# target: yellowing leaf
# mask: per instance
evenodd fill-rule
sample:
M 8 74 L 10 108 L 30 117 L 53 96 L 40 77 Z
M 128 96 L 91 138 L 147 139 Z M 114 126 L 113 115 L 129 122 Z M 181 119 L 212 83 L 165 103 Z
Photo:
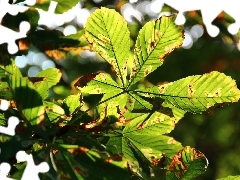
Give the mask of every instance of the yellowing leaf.
M 114 70 L 121 81 L 121 85 L 124 86 L 126 83 L 127 68 L 126 63 L 127 63 L 128 53 L 130 49 L 130 35 L 129 31 L 127 27 L 127 23 L 121 15 L 114 10 L 109 9 L 101 7 L 103 8 L 97 10 L 89 17 L 85 27 L 85 35 L 87 39 L 92 46 L 94 51 L 95 51 L 104 59 L 110 64 L 111 64 Z
M 175 16 L 162 16 L 161 18 L 155 21 L 151 21 L 145 24 L 143 28 L 140 30 L 134 49 L 134 57 L 132 69 L 128 86 L 129 87 L 137 82 L 141 79 L 145 77 L 152 72 L 158 67 L 162 65 L 164 60 L 167 55 L 175 49 L 181 46 L 183 42 L 183 28 L 176 26 L 175 21 Z

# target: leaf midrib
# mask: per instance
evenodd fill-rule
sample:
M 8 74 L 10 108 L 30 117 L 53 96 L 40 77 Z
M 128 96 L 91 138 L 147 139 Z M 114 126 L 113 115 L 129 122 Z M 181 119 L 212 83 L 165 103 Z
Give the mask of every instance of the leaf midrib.
M 150 53 L 147 57 L 145 61 L 144 61 L 142 66 L 140 66 L 139 70 L 136 72 L 134 77 L 128 85 L 127 88 L 128 90 L 129 88 L 136 77 L 136 76 L 142 68 L 147 60 L 151 55 L 154 51 L 156 47 L 157 47 L 160 42 L 162 38 L 165 34 L 170 25 L 171 24 L 169 24 L 166 29 L 166 30 L 163 34 L 161 38 L 157 43 L 156 46 Z M 167 42 L 171 41 L 174 39 L 170 39 L 172 40 L 166 41 Z M 156 20 L 154 26 L 154 28 L 156 24 Z M 139 60 L 138 58 L 136 59 Z M 137 57 L 139 56 L 135 56 Z M 144 39 L 145 41 L 145 38 Z M 137 40 L 138 42 L 138 39 Z M 135 52 L 134 53 L 135 55 Z

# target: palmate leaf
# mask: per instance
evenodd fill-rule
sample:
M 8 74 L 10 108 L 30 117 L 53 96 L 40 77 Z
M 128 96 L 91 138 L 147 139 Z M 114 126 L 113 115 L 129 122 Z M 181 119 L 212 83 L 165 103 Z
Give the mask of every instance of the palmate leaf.
M 152 87 L 152 88 L 139 90 L 139 94 L 142 95 L 146 94 L 148 92 L 160 97 L 166 101 L 163 102 L 167 105 L 173 106 L 180 109 L 190 112 L 195 113 L 201 113 L 212 107 L 212 109 L 216 105 L 227 103 L 237 102 L 240 97 L 240 91 L 237 87 L 235 81 L 230 77 L 225 75 L 225 74 L 214 71 L 213 72 L 202 75 L 189 76 L 189 77 L 178 80 L 164 85 Z
M 129 31 L 127 27 L 127 23 L 121 15 L 114 10 L 109 9 L 101 7 L 103 8 L 97 10 L 92 13 L 87 22 L 85 26 L 85 35 L 87 39 L 92 46 L 94 51 L 96 52 L 111 65 L 116 73 L 116 74 L 120 79 L 122 87 L 126 84 L 127 62 L 127 58 L 129 57 L 130 43 L 130 35 Z
M 175 16 L 165 17 L 167 16 L 162 16 L 161 18 L 155 21 L 151 21 L 145 24 L 143 28 L 140 30 L 134 49 L 134 57 L 132 69 L 128 86 L 129 87 L 137 82 L 141 79 L 145 77 L 152 72 L 158 67 L 162 65 L 165 57 L 176 48 L 180 47 L 183 42 L 183 27 L 178 27 L 174 22 Z
M 167 173 L 166 179 L 169 180 L 177 180 L 182 179 L 180 180 L 188 179 L 192 179 L 205 172 L 208 165 L 208 161 L 204 154 L 194 148 L 192 148 L 188 146 L 186 146 L 186 147 L 179 151 L 173 158 L 169 166 L 169 170 Z

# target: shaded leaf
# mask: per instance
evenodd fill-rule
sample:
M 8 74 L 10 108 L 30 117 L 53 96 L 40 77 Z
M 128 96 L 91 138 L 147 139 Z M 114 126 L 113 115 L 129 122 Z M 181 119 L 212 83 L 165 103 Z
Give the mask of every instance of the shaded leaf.
M 217 179 L 220 180 L 239 180 L 240 178 L 240 176 L 228 176 L 228 177 Z
M 103 7 L 100 9 L 98 9 L 92 13 L 87 22 L 85 26 L 85 35 L 87 39 L 92 46 L 94 51 L 96 52 L 104 59 L 110 64 L 111 64 L 114 70 L 121 81 L 121 85 L 124 86 L 126 82 L 126 77 L 127 69 L 126 65 L 129 54 L 130 46 L 130 35 L 129 31 L 127 27 L 127 23 L 121 15 L 114 10 L 108 9 Z
M 12 100 L 13 98 L 13 96 L 10 88 L 7 82 L 1 82 L 0 80 L 0 98 L 2 98 L 8 100 Z
M 107 153 L 103 152 L 98 152 L 98 150 L 90 150 L 84 147 L 75 147 L 67 151 L 71 153 L 68 153 L 62 149 L 61 152 L 66 160 L 67 164 L 71 170 L 71 176 L 68 178 L 73 179 L 71 178 L 76 177 L 79 179 L 84 179 L 88 180 L 97 179 L 107 179 L 111 180 L 120 179 L 130 179 L 130 175 L 128 171 L 127 170 L 127 163 L 126 159 L 120 156 L 118 157 L 108 156 Z
M 192 148 L 188 146 L 186 146 L 186 147 L 179 151 L 173 158 L 171 162 L 169 167 L 169 171 L 167 173 L 167 180 L 190 179 L 192 179 L 205 172 L 208 165 L 208 161 L 203 153 L 202 153 L 194 148 Z
M 160 19 L 146 23 L 139 33 L 134 49 L 134 57 L 132 69 L 128 86 L 129 87 L 137 82 L 144 77 L 145 77 L 156 69 L 163 64 L 165 57 L 176 48 L 180 47 L 183 42 L 183 27 L 179 27 L 175 24 L 174 19 L 175 21 L 175 16 L 161 16 Z
M 69 56 L 75 56 L 80 54 L 83 50 L 88 49 L 89 49 L 87 40 L 85 38 L 83 30 L 79 30 L 76 34 L 73 34 L 68 36 L 64 36 L 64 35 L 61 31 L 55 30 L 39 30 L 37 31 L 33 31 L 29 33 L 27 38 L 25 38 L 25 40 L 30 42 L 44 52 L 47 56 L 56 60 L 61 60 L 66 58 Z
M 80 0 L 73 0 L 69 1 L 63 0 L 53 0 L 58 3 L 56 8 L 54 12 L 54 13 L 58 14 L 62 14 L 67 11 L 74 7 L 79 1 Z M 51 0 L 38 0 L 34 6 L 32 6 L 32 7 L 41 9 L 45 11 L 49 11 L 48 10 Z
M 44 118 L 44 108 L 41 96 L 39 94 L 35 89 L 35 88 L 32 83 L 26 78 L 25 78 L 13 75 L 9 76 L 9 85 L 11 89 L 15 99 L 17 103 L 18 110 L 23 113 L 23 114 L 28 121 L 33 125 L 39 124 Z

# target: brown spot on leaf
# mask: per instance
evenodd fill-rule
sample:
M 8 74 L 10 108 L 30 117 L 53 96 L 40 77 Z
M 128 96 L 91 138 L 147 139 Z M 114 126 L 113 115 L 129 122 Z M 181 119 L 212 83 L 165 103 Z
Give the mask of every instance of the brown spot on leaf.
M 161 158 L 157 158 L 153 156 L 151 158 L 151 163 L 155 166 L 159 166 L 157 167 L 164 168 L 167 164 L 167 159 L 165 153 L 164 155 L 163 153 Z
M 193 96 L 193 94 L 194 94 L 196 90 L 193 89 L 193 84 L 189 84 L 188 87 L 188 96 L 191 100 Z
M 149 121 L 150 120 L 146 120 L 142 122 L 136 126 L 137 131 L 138 130 L 142 129 L 146 127 Z
M 101 34 L 100 35 L 99 33 L 98 38 L 106 44 L 109 44 L 110 43 L 110 39 L 105 36 Z
M 169 166 L 169 170 L 174 172 L 178 177 L 179 180 L 189 168 L 188 166 L 192 163 L 189 163 L 189 162 L 200 159 L 204 159 L 206 161 L 206 165 L 207 167 L 208 163 L 204 154 L 194 148 L 192 148 L 188 146 L 187 146 L 181 150 L 173 157 L 171 162 Z
M 87 85 L 87 83 L 94 79 L 97 75 L 96 72 L 95 74 L 91 74 L 85 75 L 80 77 L 74 85 L 76 87 L 81 87 L 81 88 Z

